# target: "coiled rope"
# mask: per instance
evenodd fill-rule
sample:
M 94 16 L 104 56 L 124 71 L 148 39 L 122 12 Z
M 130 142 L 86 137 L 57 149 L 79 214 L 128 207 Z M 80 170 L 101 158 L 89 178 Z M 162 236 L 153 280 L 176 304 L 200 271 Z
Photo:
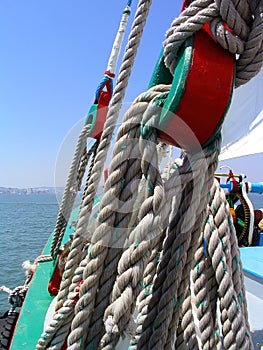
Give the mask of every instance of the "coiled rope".
M 211 23 L 211 30 L 216 40 L 226 49 L 230 52 L 237 55 L 236 68 L 236 87 L 237 87 L 247 82 L 259 72 L 262 66 L 263 54 L 263 19 L 262 15 L 263 11 L 263 0 L 254 0 L 250 1 L 244 0 L 240 1 L 230 0 L 195 0 L 183 11 L 179 17 L 174 20 L 170 28 L 167 32 L 166 39 L 164 43 L 165 55 L 165 62 L 173 75 L 175 69 L 177 52 L 182 43 L 206 23 Z

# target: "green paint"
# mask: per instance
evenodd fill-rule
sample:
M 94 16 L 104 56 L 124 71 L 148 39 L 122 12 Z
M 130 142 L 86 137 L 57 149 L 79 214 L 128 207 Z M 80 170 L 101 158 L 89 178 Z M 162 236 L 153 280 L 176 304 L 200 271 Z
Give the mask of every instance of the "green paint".
M 205 306 L 205 300 L 203 300 L 200 302 L 200 306 L 203 307 Z
M 191 67 L 193 51 L 194 35 L 188 39 L 184 43 L 178 53 L 178 61 L 175 69 L 174 74 L 172 85 L 166 101 L 163 109 L 161 114 L 159 124 L 160 130 L 165 130 L 167 125 L 173 117 L 173 113 L 177 111 L 178 107 L 185 90 L 186 84 L 185 84 L 187 76 Z
M 151 295 L 151 290 L 153 285 L 151 284 L 147 284 L 149 285 L 144 285 L 145 293 L 146 297 L 147 296 Z
M 164 62 L 164 49 L 162 49 L 155 67 L 154 70 L 153 74 L 150 81 L 148 88 L 149 89 L 154 86 L 161 84 L 165 84 L 167 85 L 171 84 L 173 80 L 173 76 L 171 74 L 169 70 L 166 66 Z
M 95 350 L 95 341 L 96 340 L 92 339 L 90 347 L 90 350 Z
M 178 249 L 179 250 L 178 255 L 179 255 L 177 259 L 176 260 L 176 266 L 178 266 L 180 262 L 182 249 L 182 245 L 180 245 Z
M 240 305 L 241 304 L 243 303 L 243 295 L 241 291 L 239 294 Z
M 212 204 L 212 208 L 215 215 L 217 211 L 217 209 L 214 204 Z
M 91 106 L 85 121 L 85 125 L 86 125 L 91 122 L 91 127 L 89 131 L 89 134 L 91 134 L 95 127 L 97 118 L 98 105 L 96 104 L 91 105 Z
M 183 300 L 181 296 L 179 296 L 178 299 L 178 311 L 180 309 L 182 304 Z
M 90 244 L 88 248 L 88 252 L 90 260 L 94 259 L 93 258 L 92 253 L 92 244 Z
M 148 190 L 151 195 L 152 195 L 154 191 L 153 190 L 152 184 L 151 183 L 149 179 L 147 181 L 148 186 Z
M 236 312 L 238 312 L 239 308 L 239 306 L 235 295 L 233 295 L 232 298 L 236 304 Z
M 123 13 L 124 14 L 126 14 L 130 15 L 131 13 L 131 12 L 128 8 L 124 10 Z

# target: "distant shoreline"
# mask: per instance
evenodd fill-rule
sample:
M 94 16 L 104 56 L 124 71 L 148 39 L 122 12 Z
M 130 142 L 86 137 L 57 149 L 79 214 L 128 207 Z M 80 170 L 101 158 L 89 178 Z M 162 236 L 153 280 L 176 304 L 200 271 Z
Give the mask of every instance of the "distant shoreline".
M 25 188 L 5 187 L 0 187 L 0 195 L 3 194 L 52 194 L 63 193 L 64 188 L 62 187 L 48 187 L 42 186 L 44 187 L 31 187 Z

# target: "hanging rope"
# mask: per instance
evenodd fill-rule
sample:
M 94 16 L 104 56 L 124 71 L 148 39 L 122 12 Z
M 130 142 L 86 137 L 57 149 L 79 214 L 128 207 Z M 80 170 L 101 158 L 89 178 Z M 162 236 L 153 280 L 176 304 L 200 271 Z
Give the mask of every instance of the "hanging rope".
M 174 169 L 169 165 L 166 177 L 161 175 L 156 128 L 164 102 L 170 90 L 170 85 L 157 85 L 138 97 L 125 115 L 122 125 L 119 129 L 98 218 L 98 225 L 94 233 L 87 234 L 90 244 L 87 253 L 80 253 L 84 245 L 83 238 L 87 233 L 91 211 L 115 125 L 118 117 L 127 82 L 150 6 L 151 0 L 140 0 L 102 135 L 86 186 L 75 233 L 58 296 L 57 313 L 39 341 L 37 349 L 60 349 L 67 336 L 67 349 L 115 349 L 121 335 L 127 334 L 131 337 L 130 349 L 170 350 L 173 346 L 194 349 L 234 348 L 251 349 L 252 345 L 250 337 L 242 272 L 236 237 L 225 197 L 214 179 L 222 137 L 218 133 L 210 144 L 193 152 L 184 153 L 181 163 Z M 211 23 L 211 30 L 217 41 L 232 53 L 238 55 L 236 87 L 252 78 L 259 70 L 262 64 L 262 1 L 230 1 L 194 0 L 171 25 L 165 43 L 165 63 L 173 74 L 176 63 L 178 49 L 185 40 L 206 23 Z M 133 317 L 136 305 L 139 313 L 135 324 Z M 218 301 L 220 315 L 216 314 Z
M 82 243 L 82 234 L 85 230 L 88 224 L 91 207 L 98 185 L 101 171 L 103 168 L 112 135 L 113 129 L 116 123 L 121 106 L 124 93 L 127 82 L 136 53 L 136 51 L 148 11 L 150 2 L 148 1 L 141 1 L 138 7 L 130 37 L 129 45 L 126 49 L 126 53 L 124 57 L 122 66 L 120 70 L 120 75 L 115 90 L 112 101 L 114 108 L 110 109 L 103 133 L 98 151 L 99 156 L 95 158 L 96 171 L 91 171 L 91 178 L 85 191 L 87 196 L 83 199 L 82 206 L 82 210 L 80 211 L 79 218 L 70 254 L 69 255 L 61 285 L 60 291 L 58 297 L 58 303 L 57 308 L 58 310 L 66 299 L 71 281 L 77 266 L 81 259 L 78 254 L 79 243 Z M 42 339 L 40 339 L 38 345 L 39 349 L 45 348 L 45 346 L 52 336 L 48 335 L 44 331 Z M 71 290 L 74 290 L 74 282 Z
M 81 157 L 85 155 L 85 141 L 90 134 L 91 130 L 91 125 L 85 125 L 81 133 L 80 134 L 78 142 L 69 173 L 63 196 L 57 220 L 55 227 L 54 234 L 51 246 L 51 254 L 54 259 L 57 255 L 61 243 L 73 205 L 76 196 L 77 190 L 76 186 L 81 184 L 81 176 L 76 183 L 77 171 Z M 108 63 L 104 78 L 97 88 L 95 99 L 98 101 L 102 88 L 105 84 L 105 79 L 111 81 L 111 87 L 112 85 L 112 79 L 115 75 L 115 71 L 119 56 L 130 13 L 131 0 L 129 0 L 123 12 L 123 15 L 121 19 L 119 28 L 115 39 Z M 88 158 L 86 162 L 88 164 Z
M 91 123 L 84 126 L 79 136 L 74 156 L 72 162 L 67 181 L 63 195 L 57 219 L 54 231 L 53 239 L 51 245 L 51 256 L 55 259 L 58 253 L 64 234 L 73 206 L 84 172 L 82 170 L 80 175 L 80 168 L 81 159 L 86 156 L 86 146 L 87 138 L 90 132 L 91 127 Z
M 226 49 L 232 53 L 238 55 L 236 73 L 236 87 L 237 87 L 247 82 L 259 72 L 262 66 L 263 50 L 263 19 L 262 14 L 263 4 L 263 0 L 254 0 L 250 1 L 244 0 L 238 2 L 229 0 L 195 0 L 184 10 L 178 18 L 173 21 L 171 28 L 167 31 L 166 40 L 164 43 L 165 53 L 165 62 L 173 75 L 175 69 L 177 52 L 182 43 L 205 24 L 211 22 L 211 30 L 217 41 Z M 226 23 L 231 30 L 227 29 Z

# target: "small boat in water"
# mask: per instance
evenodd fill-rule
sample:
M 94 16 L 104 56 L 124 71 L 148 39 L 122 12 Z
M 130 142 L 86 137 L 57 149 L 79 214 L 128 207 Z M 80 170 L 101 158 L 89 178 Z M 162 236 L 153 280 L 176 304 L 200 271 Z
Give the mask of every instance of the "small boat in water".
M 117 60 L 130 11 L 131 0 L 125 7 L 108 65 L 79 137 L 54 230 L 41 254 L 32 265 L 27 265 L 28 276 L 25 284 L 12 290 L 2 287 L 9 294 L 10 310 L 0 317 L 0 345 L 2 349 L 70 349 L 156 349 L 250 349 L 263 346 L 263 324 L 260 316 L 263 304 L 263 210 L 253 207 L 247 192 L 263 193 L 263 183 L 247 183 L 243 176 L 229 172 L 226 183 L 222 180 L 225 176 L 216 172 L 218 161 L 225 154 L 221 148 L 221 131 L 224 119 L 231 124 L 231 110 L 227 113 L 231 100 L 234 86 L 238 87 L 250 79 L 253 85 L 259 79 L 255 94 L 262 88 L 262 72 L 255 78 L 263 63 L 259 62 L 262 35 L 254 35 L 263 25 L 261 5 L 251 2 L 249 7 L 244 0 L 239 9 L 234 9 L 239 26 L 229 19 L 216 2 L 184 1 L 181 14 L 168 31 L 165 43 L 146 92 L 140 95 L 125 114 L 115 140 L 110 165 L 106 167 L 105 162 L 122 104 L 125 90 L 150 5 L 150 1 L 140 0 L 114 90 L 113 85 Z M 262 128 L 262 99 L 258 99 L 251 122 L 254 138 Z M 249 47 L 251 37 L 258 42 L 251 58 Z M 80 206 L 73 208 L 77 192 L 83 193 Z M 103 195 L 99 195 L 100 178 L 104 172 Z M 238 104 L 238 115 L 245 114 L 241 104 L 248 101 L 240 100 Z M 174 149 L 180 148 L 181 155 L 174 157 Z M 226 32 L 229 42 L 223 41 Z

